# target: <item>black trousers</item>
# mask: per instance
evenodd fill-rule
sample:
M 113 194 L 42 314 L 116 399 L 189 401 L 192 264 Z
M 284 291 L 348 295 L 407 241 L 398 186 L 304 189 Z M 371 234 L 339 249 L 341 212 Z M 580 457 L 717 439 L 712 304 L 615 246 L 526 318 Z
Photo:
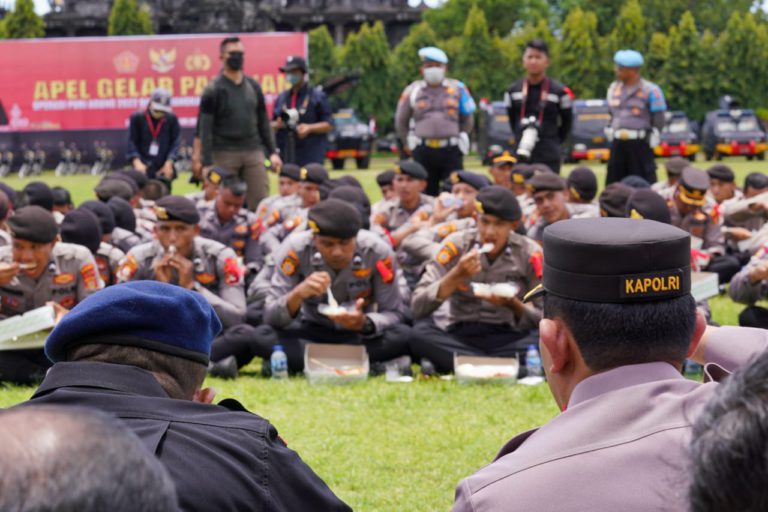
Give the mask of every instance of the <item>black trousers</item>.
M 412 155 L 414 160 L 420 163 L 427 170 L 428 176 L 426 194 L 433 196 L 439 195 L 441 181 L 449 178 L 450 172 L 463 169 L 463 155 L 457 146 L 450 146 L 442 148 L 431 148 L 421 145 L 414 149 Z
M 218 361 L 231 355 L 235 356 L 239 368 L 245 366 L 255 357 L 269 359 L 275 345 L 281 344 L 287 356 L 289 371 L 295 373 L 303 371 L 305 346 L 308 342 L 346 344 L 365 344 L 371 363 L 387 361 L 403 355 L 409 355 L 411 328 L 404 325 L 397 325 L 376 336 L 365 338 L 356 332 L 331 329 L 321 325 L 304 322 L 296 322 L 286 329 L 275 329 L 266 325 L 256 327 L 246 324 L 237 325 L 228 329 L 214 340 L 210 360 Z
M 454 369 L 454 354 L 464 355 L 503 357 L 518 357 L 522 367 L 525 362 L 525 354 L 529 344 L 538 344 L 538 331 L 515 331 L 504 325 L 475 322 L 463 322 L 451 325 L 446 331 L 441 329 L 430 322 L 421 322 L 414 327 L 411 342 L 411 351 L 416 361 L 425 358 L 430 359 L 439 373 L 451 373 Z
M 0 352 L 0 381 L 15 383 L 24 385 L 38 383 L 44 378 L 47 370 L 51 367 L 52 363 L 46 356 L 42 349 L 28 349 L 20 350 L 4 351 Z
M 637 175 L 642 177 L 652 184 L 656 182 L 656 166 L 653 153 L 647 141 L 643 140 L 613 140 L 607 170 L 606 185 L 620 181 L 627 176 L 632 175 Z
M 768 329 L 768 309 L 760 306 L 752 305 L 744 309 L 739 315 L 739 325 L 745 327 L 753 327 L 757 328 Z
M 718 274 L 719 285 L 725 284 L 729 283 L 733 276 L 741 269 L 742 265 L 738 256 L 734 255 L 722 255 L 713 257 L 706 269 L 709 272 L 714 272 Z

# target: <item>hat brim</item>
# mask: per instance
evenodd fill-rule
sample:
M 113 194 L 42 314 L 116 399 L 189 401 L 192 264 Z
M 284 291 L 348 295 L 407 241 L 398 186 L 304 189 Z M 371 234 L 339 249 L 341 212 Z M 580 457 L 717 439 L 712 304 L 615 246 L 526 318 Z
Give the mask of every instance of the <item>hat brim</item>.
M 150 103 L 150 105 L 151 109 L 157 111 L 161 112 L 170 113 L 172 112 L 172 108 L 170 105 L 166 105 L 162 103 L 154 102 L 154 101 Z
M 517 159 L 513 157 L 509 156 L 501 156 L 503 157 L 498 157 L 493 160 L 493 165 L 496 166 L 504 164 L 513 164 L 517 163 Z
M 303 66 L 296 64 L 288 64 L 290 65 L 285 65 L 280 67 L 279 70 L 284 73 L 290 72 L 296 70 L 300 70 L 306 72 L 307 70 Z
M 703 206 L 706 202 L 705 198 L 700 199 L 695 199 L 688 196 L 685 191 L 681 189 L 678 194 L 678 196 L 683 203 L 694 206 Z
M 522 300 L 523 303 L 528 303 L 539 297 L 541 297 L 548 292 L 546 290 L 541 283 L 534 288 L 527 292 L 524 296 Z

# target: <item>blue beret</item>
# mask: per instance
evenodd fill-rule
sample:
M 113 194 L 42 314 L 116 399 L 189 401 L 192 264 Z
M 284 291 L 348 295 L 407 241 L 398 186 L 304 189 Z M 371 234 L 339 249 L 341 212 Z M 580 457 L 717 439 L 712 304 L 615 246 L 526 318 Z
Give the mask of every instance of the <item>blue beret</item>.
M 436 47 L 423 47 L 418 51 L 418 55 L 422 61 L 426 61 L 435 62 L 442 64 L 448 64 L 448 59 L 447 54 L 442 50 Z
M 202 295 L 177 286 L 154 281 L 135 281 L 109 287 L 90 296 L 75 306 L 58 324 L 46 340 L 45 351 L 48 358 L 54 362 L 65 360 L 68 349 L 87 344 L 109 344 L 135 346 L 180 357 L 204 364 L 208 363 L 212 340 L 221 331 L 221 323 L 212 307 Z
M 644 59 L 641 53 L 634 50 L 626 49 L 617 51 L 614 56 L 614 61 L 618 66 L 630 68 L 636 68 L 642 66 L 644 62 Z

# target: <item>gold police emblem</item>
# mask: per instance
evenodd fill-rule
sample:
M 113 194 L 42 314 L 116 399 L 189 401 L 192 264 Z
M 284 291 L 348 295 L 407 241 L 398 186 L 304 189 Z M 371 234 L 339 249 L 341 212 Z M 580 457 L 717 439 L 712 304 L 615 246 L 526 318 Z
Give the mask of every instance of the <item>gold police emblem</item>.
M 157 206 L 155 206 L 154 209 L 156 215 L 159 220 L 168 220 L 169 216 L 166 208 Z

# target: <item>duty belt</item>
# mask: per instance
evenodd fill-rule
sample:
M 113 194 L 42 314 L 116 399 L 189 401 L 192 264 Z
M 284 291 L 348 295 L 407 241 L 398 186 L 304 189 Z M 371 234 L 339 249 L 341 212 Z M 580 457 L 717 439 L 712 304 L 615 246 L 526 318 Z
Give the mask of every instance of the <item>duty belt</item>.
M 615 129 L 613 135 L 615 140 L 634 140 L 643 139 L 646 137 L 647 131 L 645 130 L 619 129 Z
M 453 146 L 457 146 L 459 143 L 459 137 L 450 137 L 442 139 L 438 138 L 418 138 L 419 145 L 423 145 L 427 147 L 435 149 L 439 148 L 443 148 Z

